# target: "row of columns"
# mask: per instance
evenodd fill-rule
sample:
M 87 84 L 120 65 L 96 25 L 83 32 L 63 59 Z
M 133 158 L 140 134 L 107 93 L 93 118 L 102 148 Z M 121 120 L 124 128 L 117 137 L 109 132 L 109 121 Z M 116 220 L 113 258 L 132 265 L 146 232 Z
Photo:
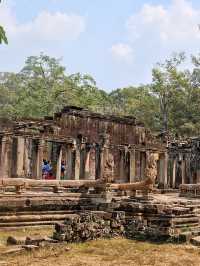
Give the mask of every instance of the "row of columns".
M 107 178 L 109 183 L 119 176 L 116 181 L 125 182 L 136 182 L 141 180 L 145 177 L 146 159 L 146 152 L 133 149 L 129 149 L 125 146 L 120 151 L 120 158 L 117 162 L 113 155 L 113 152 L 110 148 L 109 144 L 105 143 L 100 145 L 96 144 L 91 144 L 91 145 L 74 140 L 74 143 L 59 143 L 51 142 L 51 146 L 54 146 L 54 152 L 52 152 L 53 148 L 49 150 L 48 146 L 50 142 L 45 141 L 44 139 L 36 140 L 20 136 L 16 137 L 6 136 L 0 140 L 0 177 L 8 178 L 9 177 L 26 177 L 40 179 L 42 178 L 42 167 L 43 159 L 53 160 L 57 163 L 54 164 L 54 171 L 57 179 L 61 179 L 61 162 L 63 159 L 66 163 L 66 174 L 67 179 L 73 179 L 77 180 L 82 179 L 90 179 Z M 168 158 L 167 153 L 161 153 L 158 162 L 159 169 L 158 174 L 158 182 L 161 183 L 164 187 L 167 186 L 167 172 Z
M 51 159 L 52 156 L 51 151 L 48 151 L 48 144 L 44 139 L 36 140 L 30 139 L 22 137 L 21 136 L 17 137 L 7 136 L 0 138 L 0 178 L 17 177 L 30 177 L 38 179 L 42 179 L 42 169 L 43 159 Z M 56 167 L 54 164 L 54 170 L 56 177 L 56 179 L 60 179 L 61 175 L 61 162 L 63 159 L 66 163 L 66 171 L 68 179 L 73 179 L 77 180 L 82 179 L 96 179 L 96 147 L 92 146 L 88 149 L 85 144 L 80 144 L 80 145 L 75 142 L 72 144 L 50 142 L 56 146 L 56 156 L 53 157 L 56 161 Z
M 184 184 L 189 183 L 191 184 L 200 182 L 200 174 L 198 170 L 197 169 L 196 176 L 196 182 L 194 179 L 191 172 L 190 165 L 190 159 L 188 159 L 186 155 L 182 154 L 174 154 L 176 155 L 171 155 L 170 161 L 171 161 L 172 168 L 170 173 L 169 174 L 169 182 L 172 188 L 178 188 L 180 184 Z M 187 171 L 187 164 L 189 164 L 189 168 Z
M 157 163 L 158 173 L 157 182 L 160 187 L 165 188 L 169 187 L 168 180 L 168 153 L 166 152 L 164 153 L 159 154 L 158 162 Z

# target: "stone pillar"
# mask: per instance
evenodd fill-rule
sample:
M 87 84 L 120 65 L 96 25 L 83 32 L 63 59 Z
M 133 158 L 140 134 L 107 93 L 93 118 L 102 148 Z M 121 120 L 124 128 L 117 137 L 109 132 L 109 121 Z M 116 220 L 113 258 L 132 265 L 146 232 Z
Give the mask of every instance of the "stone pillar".
M 130 153 L 130 183 L 136 182 L 136 162 L 135 158 L 136 160 L 135 156 L 136 158 L 135 153 L 136 155 L 135 150 L 131 150 Z
M 85 143 L 81 143 L 80 146 L 80 171 L 79 176 L 80 176 L 79 178 L 83 180 L 86 179 L 88 179 L 89 173 L 89 150 Z
M 76 143 L 75 156 L 75 180 L 79 180 L 80 178 L 80 150 L 78 145 Z
M 99 167 L 100 165 L 99 174 L 99 178 L 102 179 L 103 179 L 104 175 L 104 152 L 105 148 L 103 147 L 101 147 L 99 151 L 100 152 L 99 156 L 100 160 Z
M 185 184 L 186 182 L 185 169 L 186 165 L 185 160 L 183 154 L 182 156 L 181 166 L 182 178 L 182 184 Z
M 31 146 L 30 141 L 29 139 L 25 139 L 24 144 L 24 173 L 25 177 L 29 177 L 30 179 L 31 175 L 31 162 L 30 158 L 31 158 L 30 152 L 31 148 L 30 150 Z
M 39 140 L 38 144 L 37 153 L 37 172 L 36 176 L 37 174 L 36 178 L 38 179 L 42 179 L 42 168 L 43 158 L 43 154 L 44 142 L 43 140 Z
M 140 152 L 141 160 L 141 171 L 140 180 L 144 180 L 145 179 L 145 175 L 146 163 L 146 153 L 144 152 Z
M 16 176 L 19 177 L 24 177 L 25 173 L 24 172 L 24 157 L 25 145 L 25 141 L 24 137 L 18 137 L 17 140 L 17 159 Z
M 135 151 L 135 155 L 136 165 L 136 170 L 135 168 L 136 174 L 136 181 L 140 181 L 141 168 L 140 155 L 140 151 L 136 150 L 138 151 Z
M 60 180 L 61 174 L 61 169 L 62 155 L 62 145 L 59 145 L 58 150 L 58 155 L 57 159 L 58 157 L 57 161 L 56 172 L 56 179 L 59 180 Z
M 163 179 L 164 175 L 163 171 L 164 169 L 164 165 L 163 154 L 159 154 L 158 169 L 158 174 L 159 172 L 158 176 L 158 180 L 159 186 L 160 187 L 162 188 L 164 185 L 164 177 Z
M 66 177 L 68 180 L 72 180 L 73 178 L 72 173 L 72 169 L 73 165 L 72 158 L 73 157 L 72 154 L 72 149 L 71 145 L 66 145 L 66 155 L 65 159 L 66 163 Z
M 168 186 L 168 154 L 166 151 L 164 154 L 164 175 L 163 179 L 164 183 L 164 188 L 167 188 Z
M 196 183 L 200 184 L 200 169 L 197 169 L 197 174 Z
M 175 188 L 176 186 L 176 172 L 177 160 L 175 157 L 173 160 L 173 169 L 172 184 L 172 188 Z
M 50 160 L 49 152 L 48 145 L 48 141 L 44 141 L 43 157 L 43 159 L 46 159 L 47 161 Z
M 168 186 L 168 156 L 167 152 L 160 154 L 159 157 L 159 176 L 158 181 L 162 188 L 167 188 Z
M 4 138 L 0 137 L 0 178 L 2 178 L 2 165 L 1 167 L 2 161 L 2 139 Z
M 12 138 L 10 136 L 6 136 L 2 138 L 1 147 L 1 154 L 0 171 L 0 178 L 7 178 L 11 177 L 11 172 L 12 148 Z
M 85 158 L 85 165 L 84 169 L 85 171 L 84 175 L 84 179 L 90 179 L 90 155 L 91 151 L 90 149 L 86 149 Z
M 125 177 L 125 170 L 124 172 L 125 168 L 124 170 L 125 162 L 125 151 L 121 149 L 120 152 L 120 163 L 119 161 L 120 165 L 120 183 L 124 181 Z
M 96 147 L 94 146 L 90 149 L 89 156 L 89 179 L 95 180 L 96 178 Z

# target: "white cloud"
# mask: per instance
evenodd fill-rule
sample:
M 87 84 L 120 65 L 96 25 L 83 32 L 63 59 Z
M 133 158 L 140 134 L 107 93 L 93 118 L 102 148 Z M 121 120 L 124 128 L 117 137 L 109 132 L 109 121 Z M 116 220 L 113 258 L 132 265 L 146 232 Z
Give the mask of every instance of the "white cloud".
M 117 43 L 119 44 L 114 44 L 111 48 L 111 52 L 113 57 L 120 60 L 128 62 L 131 62 L 133 58 L 133 49 L 128 44 L 122 43 Z
M 0 22 L 5 28 L 9 39 L 23 38 L 24 41 L 28 40 L 43 41 L 49 41 L 72 40 L 76 40 L 85 29 L 86 25 L 84 17 L 74 14 L 68 14 L 59 12 L 51 13 L 47 11 L 43 11 L 37 15 L 34 19 L 25 23 L 20 23 L 17 19 L 12 9 L 7 5 L 5 4 L 0 7 Z
M 164 42 L 200 41 L 200 32 L 198 28 L 198 24 L 200 23 L 200 9 L 195 9 L 188 0 L 172 0 L 169 6 L 158 5 L 144 4 L 141 10 L 137 13 L 132 15 L 127 21 L 126 25 L 132 40 L 135 41 L 142 38 L 149 37 L 152 39 L 161 40 L 159 41 Z
M 40 13 L 36 19 L 31 23 L 30 27 L 30 31 L 32 31 L 41 38 L 48 40 L 56 40 L 69 39 L 74 40 L 78 38 L 83 31 L 84 33 L 85 27 L 85 21 L 83 17 L 76 15 L 68 15 L 64 13 L 57 12 L 53 14 L 46 11 Z

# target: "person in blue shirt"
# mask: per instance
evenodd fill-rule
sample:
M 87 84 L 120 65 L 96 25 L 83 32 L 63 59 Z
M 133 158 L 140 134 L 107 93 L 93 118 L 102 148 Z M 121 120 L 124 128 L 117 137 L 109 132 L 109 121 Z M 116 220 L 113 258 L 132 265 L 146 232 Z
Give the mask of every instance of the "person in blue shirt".
M 52 169 L 52 168 L 49 163 L 48 161 L 44 160 L 43 159 L 42 172 L 43 179 L 47 179 L 47 178 L 49 174 Z
M 63 160 L 61 163 L 61 180 L 64 180 L 65 178 L 65 172 L 66 168 L 65 163 Z

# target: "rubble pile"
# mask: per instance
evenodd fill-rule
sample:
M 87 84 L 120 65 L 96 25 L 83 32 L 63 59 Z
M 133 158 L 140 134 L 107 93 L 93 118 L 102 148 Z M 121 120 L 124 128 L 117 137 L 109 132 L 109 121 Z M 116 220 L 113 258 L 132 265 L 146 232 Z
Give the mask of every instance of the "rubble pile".
M 147 204 L 136 202 L 124 202 L 116 206 L 108 204 L 104 211 L 85 211 L 84 213 L 74 214 L 68 214 L 63 223 L 57 223 L 55 226 L 55 231 L 53 236 L 54 240 L 70 242 L 81 242 L 101 238 L 125 237 L 131 239 L 144 239 L 149 240 L 149 239 L 158 241 L 165 240 L 186 242 L 191 237 L 197 234 L 198 235 L 200 231 L 199 224 L 199 217 L 193 212 L 192 208 L 188 208 L 179 206 L 174 206 L 162 204 Z
M 119 212 L 113 212 L 112 213 L 106 212 L 88 212 L 82 213 L 78 215 L 70 215 L 65 219 L 64 223 L 57 223 L 55 226 L 55 230 L 53 238 L 60 241 L 75 242 L 80 242 L 102 238 L 109 238 L 123 236 L 125 235 L 125 227 L 124 229 L 125 221 L 125 212 Z

